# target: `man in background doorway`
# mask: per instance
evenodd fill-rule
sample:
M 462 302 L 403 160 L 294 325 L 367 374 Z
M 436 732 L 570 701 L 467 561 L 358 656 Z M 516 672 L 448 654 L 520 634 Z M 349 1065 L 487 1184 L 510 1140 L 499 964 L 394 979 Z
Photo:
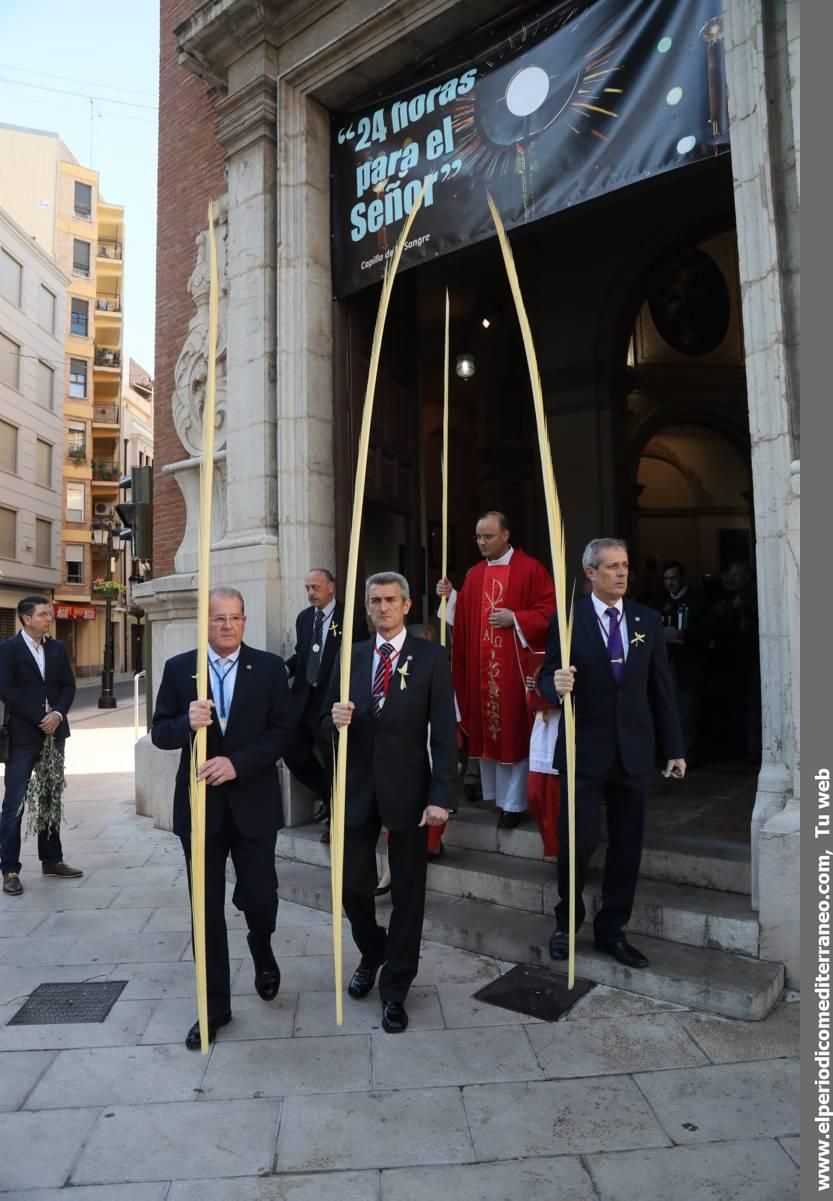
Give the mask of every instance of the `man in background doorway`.
M 708 637 L 706 627 L 706 605 L 702 594 L 688 583 L 685 564 L 673 559 L 662 566 L 662 584 L 666 595 L 661 608 L 665 638 L 676 689 L 677 701 L 687 763 L 691 768 L 691 754 L 697 738 L 699 716 L 705 673 Z
M 296 717 L 295 737 L 284 755 L 284 761 L 292 774 L 312 792 L 317 802 L 314 820 L 327 822 L 320 841 L 329 844 L 329 810 L 331 787 L 332 751 L 323 741 L 321 730 L 321 710 L 341 643 L 344 605 L 335 598 L 335 576 L 328 568 L 312 568 L 303 582 L 309 604 L 296 618 L 296 644 L 294 654 L 285 662 L 291 680 L 291 691 Z M 354 643 L 368 638 L 366 619 L 359 612 L 354 625 Z
M 527 651 L 544 651 L 548 625 L 555 608 L 553 580 L 542 563 L 511 545 L 511 532 L 505 514 L 490 510 L 477 520 L 475 539 L 483 561 L 470 569 L 458 594 L 447 577 L 437 583 L 437 594 L 448 598 L 448 621 L 454 625 L 452 672 L 462 728 L 468 739 L 468 754 L 479 760 L 483 799 L 495 801 L 500 812 L 498 824 L 501 828 L 516 828 L 527 810 L 530 723 L 526 704 L 524 659 Z

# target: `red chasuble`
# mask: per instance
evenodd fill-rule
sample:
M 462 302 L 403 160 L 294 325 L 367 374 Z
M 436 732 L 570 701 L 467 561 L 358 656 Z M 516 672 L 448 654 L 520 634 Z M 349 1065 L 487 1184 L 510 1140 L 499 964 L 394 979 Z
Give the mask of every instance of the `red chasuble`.
M 491 566 L 486 559 L 470 570 L 458 595 L 454 620 L 452 670 L 462 726 L 469 738 L 469 755 L 511 765 L 529 758 L 530 721 L 525 699 L 523 663 L 526 653 L 514 627 L 497 628 L 488 625 L 488 617 L 495 609 L 512 609 L 530 650 L 545 651 L 548 624 L 556 605 L 552 578 L 540 562 L 516 548 L 507 566 Z

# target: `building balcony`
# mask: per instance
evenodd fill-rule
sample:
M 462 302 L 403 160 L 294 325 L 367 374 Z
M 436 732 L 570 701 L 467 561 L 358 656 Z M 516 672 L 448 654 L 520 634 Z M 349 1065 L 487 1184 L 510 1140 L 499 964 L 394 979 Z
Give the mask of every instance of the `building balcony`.
M 93 413 L 93 426 L 112 426 L 119 427 L 120 423 L 120 406 L 117 404 L 94 404 Z
M 96 317 L 108 316 L 121 317 L 122 313 L 121 297 L 115 296 L 96 296 L 95 307 Z
M 121 260 L 123 256 L 123 246 L 122 242 L 114 239 L 99 239 L 97 247 L 97 257 L 100 259 Z
M 88 458 L 88 452 L 86 444 L 80 444 L 67 447 L 66 458 L 68 463 L 80 466 L 86 465 Z
M 94 366 L 98 369 L 102 369 L 118 371 L 121 367 L 121 351 L 114 348 L 101 347 L 96 345 L 94 353 Z
M 117 482 L 121 477 L 121 471 L 119 462 L 115 460 L 99 459 L 93 459 L 92 464 L 92 478 L 94 483 L 99 482 Z

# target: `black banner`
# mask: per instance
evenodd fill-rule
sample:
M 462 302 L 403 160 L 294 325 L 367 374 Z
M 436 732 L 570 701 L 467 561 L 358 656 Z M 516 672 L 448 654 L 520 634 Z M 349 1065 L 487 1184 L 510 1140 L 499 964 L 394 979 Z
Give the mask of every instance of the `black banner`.
M 332 223 L 334 291 L 342 297 L 380 279 L 404 218 L 427 180 L 427 191 L 401 264 L 404 269 L 494 234 L 485 194 L 491 190 L 507 228 L 516 227 L 658 174 L 728 151 L 728 139 L 721 0 L 591 0 L 585 3 L 566 3 L 522 26 L 495 46 L 400 94 L 355 113 L 334 116 L 332 126 Z

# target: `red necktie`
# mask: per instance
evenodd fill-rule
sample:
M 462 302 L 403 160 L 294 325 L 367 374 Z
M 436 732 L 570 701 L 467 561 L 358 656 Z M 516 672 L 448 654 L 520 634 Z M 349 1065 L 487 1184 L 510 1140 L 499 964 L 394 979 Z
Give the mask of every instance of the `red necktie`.
M 392 668 L 391 657 L 394 652 L 393 644 L 384 643 L 378 648 L 379 662 L 372 685 L 372 701 L 374 716 L 378 716 L 381 711 L 383 700 L 387 692 Z

